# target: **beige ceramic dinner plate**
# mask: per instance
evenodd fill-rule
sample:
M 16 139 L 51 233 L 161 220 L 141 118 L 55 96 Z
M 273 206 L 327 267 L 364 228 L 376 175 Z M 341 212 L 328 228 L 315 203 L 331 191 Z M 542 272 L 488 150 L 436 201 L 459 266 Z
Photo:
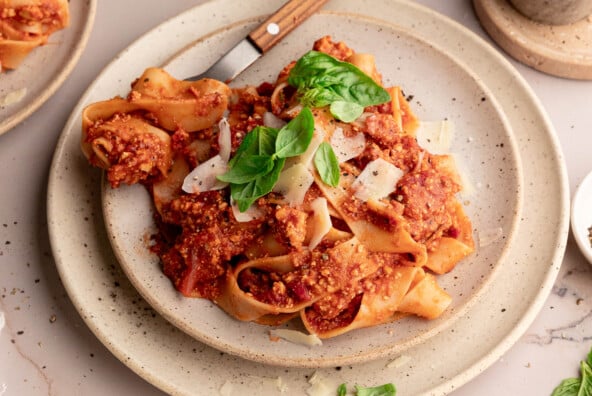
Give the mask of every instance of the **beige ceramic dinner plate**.
M 116 256 L 131 282 L 152 307 L 175 325 L 195 338 L 223 351 L 261 362 L 287 366 L 340 366 L 402 352 L 410 346 L 424 341 L 452 323 L 478 296 L 503 262 L 504 253 L 512 238 L 515 222 L 520 213 L 521 195 L 521 165 L 511 129 L 495 98 L 471 71 L 429 42 L 419 39 L 413 32 L 401 27 L 354 14 L 324 12 L 315 16 L 242 75 L 232 85 L 255 84 L 273 80 L 283 67 L 309 50 L 316 39 L 326 34 L 343 41 L 358 51 L 375 54 L 378 69 L 382 72 L 386 85 L 396 84 L 402 86 L 420 120 L 453 122 L 455 135 L 451 150 L 463 166 L 468 185 L 461 199 L 476 231 L 476 237 L 494 239 L 493 243 L 486 243 L 448 275 L 439 277 L 438 281 L 453 298 L 452 304 L 441 318 L 431 321 L 408 317 L 389 324 L 351 332 L 325 341 L 322 346 L 313 348 L 295 343 L 270 341 L 269 326 L 234 320 L 208 300 L 183 298 L 162 273 L 157 256 L 149 254 L 146 236 L 154 233 L 153 208 L 145 188 L 139 185 L 114 189 L 105 186 L 103 199 L 106 228 Z M 195 72 L 195 59 L 202 59 L 206 62 L 221 49 L 225 49 L 245 35 L 255 21 L 248 20 L 217 32 L 175 56 L 165 67 L 174 76 L 185 77 Z M 283 327 L 302 331 L 301 322 L 296 320 Z M 487 236 L 496 232 L 499 238 Z
M 51 35 L 46 45 L 34 49 L 25 59 L 17 69 L 0 74 L 0 135 L 6 132 L 28 117 L 52 96 L 67 78 L 77 63 L 88 40 L 93 25 L 96 7 L 96 0 L 79 0 L 69 2 L 70 14 L 70 25 L 65 29 Z M 1 104 L 9 94 L 22 91 L 25 95 L 18 101 L 7 104 Z
M 80 112 L 86 104 L 127 92 L 130 82 L 148 66 L 164 65 L 179 78 L 197 73 L 196 65 L 213 59 L 258 20 L 279 6 L 282 1 L 254 1 L 249 9 L 236 10 L 231 0 L 215 0 L 178 16 L 140 39 L 103 71 L 74 110 L 56 149 L 49 185 L 48 212 L 52 248 L 62 280 L 72 300 L 91 329 L 114 354 L 144 378 L 169 393 L 192 394 L 216 393 L 223 388 L 233 388 L 237 395 L 258 388 L 261 394 L 276 394 L 281 386 L 301 395 L 309 386 L 306 380 L 314 371 L 311 367 L 287 368 L 261 362 L 296 366 L 333 366 L 349 360 L 357 362 L 341 370 L 325 367 L 316 373 L 336 386 L 342 382 L 372 384 L 396 382 L 399 395 L 444 394 L 472 378 L 505 352 L 527 328 L 545 300 L 557 273 L 566 240 L 569 203 L 565 170 L 554 132 L 533 93 L 507 61 L 483 41 L 459 25 L 427 9 L 407 2 L 386 0 L 329 2 L 322 13 L 316 15 L 245 74 L 237 84 L 274 78 L 280 65 L 303 54 L 320 34 L 330 34 L 361 51 L 374 53 L 387 83 L 402 85 L 422 120 L 452 119 L 457 127 L 453 150 L 462 163 L 473 188 L 462 198 L 479 234 L 500 228 L 503 236 L 479 250 L 442 281 L 454 298 L 454 308 L 438 321 L 408 320 L 346 334 L 313 349 L 284 342 L 270 343 L 263 326 L 233 321 L 209 302 L 182 298 L 172 288 L 142 244 L 150 223 L 139 221 L 138 214 L 150 208 L 142 189 L 105 190 L 105 213 L 109 226 L 103 224 L 100 171 L 91 170 L 79 150 Z M 232 352 L 224 354 L 204 343 Z

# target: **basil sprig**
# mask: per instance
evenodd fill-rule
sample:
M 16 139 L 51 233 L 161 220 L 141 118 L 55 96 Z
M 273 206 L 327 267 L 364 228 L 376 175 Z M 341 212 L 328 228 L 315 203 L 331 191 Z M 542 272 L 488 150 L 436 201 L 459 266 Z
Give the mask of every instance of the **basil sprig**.
M 246 135 L 234 156 L 229 162 L 229 171 L 217 177 L 219 180 L 230 184 L 231 196 L 236 202 L 240 211 L 244 212 L 259 198 L 271 192 L 279 177 L 280 173 L 284 166 L 286 158 L 297 156 L 305 152 L 312 140 L 314 129 L 314 120 L 311 110 L 305 107 L 296 117 L 279 130 L 259 125 Z
M 330 110 L 333 116 L 341 121 L 348 122 L 354 121 L 363 113 L 364 107 L 385 103 L 391 100 L 388 92 L 357 67 L 347 62 L 342 62 L 325 53 L 314 51 L 310 51 L 300 58 L 290 72 L 287 82 L 298 90 L 299 99 L 304 106 L 319 107 L 330 106 Z
M 580 366 L 581 378 L 568 378 L 562 381 L 552 392 L 551 396 L 592 396 L 592 348 L 587 356 L 586 361 L 581 361 Z

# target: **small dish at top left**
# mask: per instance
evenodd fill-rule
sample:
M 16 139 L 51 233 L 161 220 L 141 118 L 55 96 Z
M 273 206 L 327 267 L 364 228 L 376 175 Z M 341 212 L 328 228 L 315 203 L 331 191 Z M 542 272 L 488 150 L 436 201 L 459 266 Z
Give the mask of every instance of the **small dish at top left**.
M 31 115 L 52 96 L 68 77 L 77 63 L 86 45 L 91 32 L 96 10 L 97 0 L 69 2 L 70 18 L 70 23 L 68 27 L 51 35 L 47 44 L 33 50 L 15 70 L 6 71 L 0 75 L 0 135 L 10 130 Z M 24 95 L 13 103 L 2 104 L 4 98 L 11 94 L 15 96 Z

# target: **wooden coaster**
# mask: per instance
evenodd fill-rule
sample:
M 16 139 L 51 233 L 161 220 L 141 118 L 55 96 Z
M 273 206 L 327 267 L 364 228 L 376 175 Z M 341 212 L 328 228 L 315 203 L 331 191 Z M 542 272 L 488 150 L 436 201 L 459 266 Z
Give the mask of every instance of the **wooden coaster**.
M 521 14 L 506 0 L 473 0 L 475 11 L 483 27 L 496 43 L 502 47 L 506 52 L 519 61 L 538 70 L 553 75 L 573 79 L 592 80 L 592 16 L 574 23 L 566 25 L 549 25 L 534 21 Z

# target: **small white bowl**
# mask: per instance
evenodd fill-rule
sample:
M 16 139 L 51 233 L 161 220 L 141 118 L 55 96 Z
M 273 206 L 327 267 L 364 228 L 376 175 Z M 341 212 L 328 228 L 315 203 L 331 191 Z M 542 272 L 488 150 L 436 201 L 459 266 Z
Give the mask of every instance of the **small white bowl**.
M 573 197 L 571 211 L 571 223 L 572 231 L 578 246 L 582 253 L 592 265 L 592 243 L 589 230 L 592 226 L 592 171 L 579 184 Z

